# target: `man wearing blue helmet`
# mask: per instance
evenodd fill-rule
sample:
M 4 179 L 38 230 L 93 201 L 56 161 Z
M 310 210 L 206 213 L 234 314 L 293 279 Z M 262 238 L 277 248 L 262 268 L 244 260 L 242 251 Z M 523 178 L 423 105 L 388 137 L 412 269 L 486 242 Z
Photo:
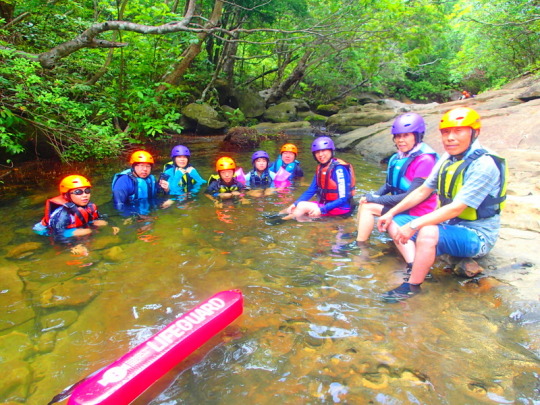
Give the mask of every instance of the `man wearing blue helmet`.
M 306 217 L 313 218 L 317 218 L 323 216 L 329 216 L 346 215 L 350 214 L 354 206 L 353 199 L 355 184 L 355 177 L 352 165 L 340 159 L 334 157 L 335 146 L 331 138 L 327 137 L 318 137 L 312 144 L 311 150 L 315 159 L 318 163 L 315 175 L 310 186 L 298 199 L 298 200 L 282 212 L 288 214 L 282 219 L 294 219 L 301 220 Z M 313 202 L 309 201 L 314 195 L 318 195 L 318 202 Z
M 171 153 L 171 161 L 165 164 L 162 174 L 160 176 L 159 185 L 166 193 L 173 196 L 184 195 L 188 193 L 195 193 L 199 191 L 202 185 L 206 183 L 202 178 L 198 172 L 190 163 L 191 154 L 189 149 L 183 145 L 177 145 L 172 148 Z

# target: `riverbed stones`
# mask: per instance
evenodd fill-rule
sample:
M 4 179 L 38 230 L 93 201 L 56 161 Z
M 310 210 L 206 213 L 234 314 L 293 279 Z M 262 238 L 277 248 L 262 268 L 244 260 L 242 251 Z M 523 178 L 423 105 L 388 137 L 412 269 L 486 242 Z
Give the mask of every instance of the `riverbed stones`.
M 114 246 L 108 249 L 106 249 L 103 253 L 104 260 L 105 259 L 114 262 L 119 262 L 124 260 L 127 259 L 127 255 L 121 246 Z
M 47 331 L 55 329 L 64 329 L 74 323 L 78 318 L 78 312 L 74 310 L 64 310 L 48 314 L 41 317 L 41 323 L 42 331 Z
M 31 370 L 27 362 L 19 360 L 14 360 L 6 362 L 2 362 L 2 380 L 0 386 L 0 398 L 4 399 L 2 403 L 7 405 L 12 404 L 26 403 L 26 399 L 28 395 L 31 382 L 32 382 L 32 375 Z
M 100 291 L 99 280 L 88 276 L 79 276 L 72 279 L 54 286 L 42 292 L 40 297 L 38 305 L 44 308 L 66 307 L 67 306 L 71 307 L 83 305 L 91 301 L 94 297 L 98 295 Z
M 33 310 L 28 304 L 24 292 L 24 285 L 17 273 L 19 269 L 18 266 L 12 265 L 0 266 L 0 276 L 2 283 L 0 294 L 0 309 L 3 315 L 0 321 L 0 331 L 19 325 L 33 318 L 35 314 Z
M 42 244 L 38 242 L 27 242 L 8 248 L 5 257 L 9 259 L 21 259 L 33 254 L 42 247 Z

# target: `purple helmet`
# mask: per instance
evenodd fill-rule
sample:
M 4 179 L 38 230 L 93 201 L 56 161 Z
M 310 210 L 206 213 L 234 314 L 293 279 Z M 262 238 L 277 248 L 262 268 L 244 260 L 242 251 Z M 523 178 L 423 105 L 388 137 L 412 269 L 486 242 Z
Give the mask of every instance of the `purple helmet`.
M 253 153 L 252 158 L 252 165 L 256 159 L 261 158 L 265 158 L 268 162 L 270 159 L 268 153 L 264 151 L 260 150 Z
M 407 113 L 397 117 L 394 121 L 391 132 L 393 135 L 405 133 L 415 133 L 416 143 L 422 142 L 426 127 L 424 120 L 419 114 L 415 113 Z
M 311 148 L 312 153 L 314 153 L 318 151 L 328 149 L 334 151 L 335 151 L 335 147 L 334 143 L 331 138 L 322 136 L 324 137 L 322 137 L 316 138 L 313 142 Z
M 181 145 L 177 145 L 173 147 L 171 151 L 171 158 L 173 158 L 179 156 L 187 156 L 189 159 L 190 155 L 190 150 L 185 146 Z

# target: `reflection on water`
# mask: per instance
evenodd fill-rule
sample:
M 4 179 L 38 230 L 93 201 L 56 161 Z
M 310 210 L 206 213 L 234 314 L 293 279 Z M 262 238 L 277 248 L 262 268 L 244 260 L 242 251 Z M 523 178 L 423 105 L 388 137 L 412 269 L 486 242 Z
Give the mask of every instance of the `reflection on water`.
M 44 199 L 54 193 L 55 186 L 41 182 L 30 191 L 4 195 L 0 239 L 0 245 L 6 257 L 0 260 L 2 283 L 0 291 L 0 354 L 5 372 L 0 390 L 0 401 L 43 405 L 64 388 L 109 363 L 154 334 L 179 315 L 216 292 L 237 287 L 245 294 L 245 315 L 144 394 L 136 404 L 177 404 L 282 403 L 417 404 L 536 403 L 540 400 L 539 385 L 540 361 L 526 348 L 529 341 L 525 330 L 513 318 L 500 295 L 505 287 L 488 278 L 469 285 L 438 268 L 421 295 L 401 304 L 385 304 L 377 296 L 400 281 L 403 264 L 384 235 L 374 234 L 367 259 L 340 253 L 337 247 L 350 241 L 343 237 L 354 230 L 353 218 L 269 226 L 262 213 L 276 212 L 299 195 L 305 186 L 242 204 L 217 208 L 203 196 L 176 204 L 141 220 L 111 216 L 111 222 L 122 230 L 115 236 L 109 227 L 84 242 L 87 251 L 72 251 L 66 246 L 51 246 L 48 240 L 31 234 L 31 226 L 39 219 Z M 102 211 L 112 213 L 108 181 L 120 167 L 117 163 L 87 171 L 95 184 L 95 199 Z M 362 163 L 357 156 L 339 155 L 355 164 L 359 191 L 376 189 L 384 177 L 380 168 Z M 216 146 L 195 141 L 190 144 L 198 170 L 208 177 L 217 154 Z M 309 176 L 313 174 L 314 162 L 306 152 L 300 158 Z M 250 153 L 233 156 L 248 168 Z M 301 150 L 308 151 L 310 138 L 304 138 Z

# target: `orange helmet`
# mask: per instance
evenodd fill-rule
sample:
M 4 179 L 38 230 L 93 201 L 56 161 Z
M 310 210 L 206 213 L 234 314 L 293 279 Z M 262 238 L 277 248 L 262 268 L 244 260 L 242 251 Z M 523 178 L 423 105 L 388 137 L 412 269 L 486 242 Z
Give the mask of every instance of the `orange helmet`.
M 480 115 L 476 111 L 470 108 L 466 107 L 459 107 L 449 111 L 442 117 L 440 122 L 439 129 L 442 129 L 456 127 L 470 127 L 475 130 L 477 130 L 481 128 Z
M 151 154 L 145 151 L 141 150 L 140 150 L 133 153 L 130 158 L 130 164 L 133 165 L 139 163 L 143 163 L 154 164 L 154 160 Z
M 91 183 L 85 177 L 78 175 L 71 175 L 66 177 L 60 182 L 59 189 L 61 194 L 68 193 L 70 190 L 83 187 L 91 187 Z
M 216 165 L 216 171 L 227 170 L 234 170 L 236 169 L 236 165 L 233 159 L 229 157 L 222 157 L 217 160 Z
M 281 147 L 280 154 L 284 152 L 291 152 L 296 154 L 294 155 L 298 155 L 298 151 L 297 147 L 294 144 L 288 143 L 286 144 L 285 144 Z

